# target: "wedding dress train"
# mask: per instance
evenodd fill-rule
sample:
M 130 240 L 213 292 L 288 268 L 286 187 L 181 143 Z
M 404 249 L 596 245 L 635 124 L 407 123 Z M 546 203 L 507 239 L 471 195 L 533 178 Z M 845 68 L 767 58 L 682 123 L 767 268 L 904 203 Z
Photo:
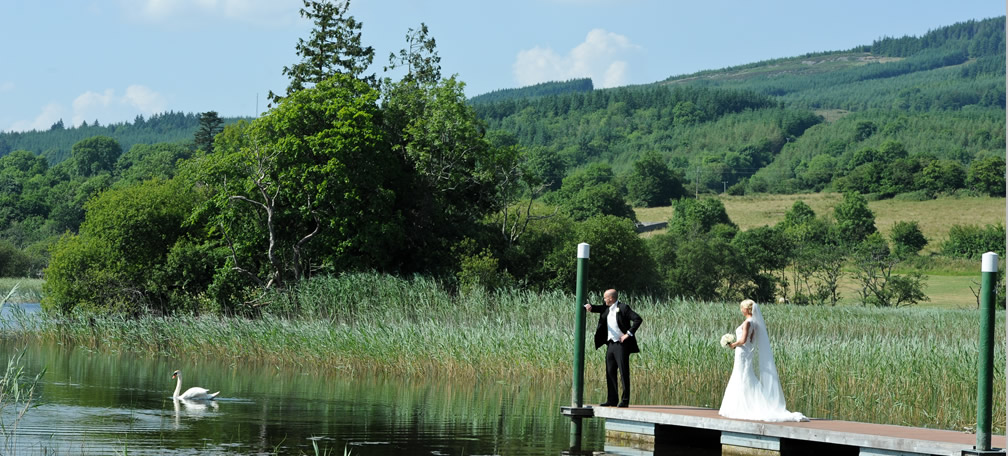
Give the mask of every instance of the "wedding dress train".
M 809 421 L 802 413 L 787 411 L 766 327 L 758 306 L 754 304 L 752 317 L 745 319 L 750 323 L 749 330 L 751 337 L 742 345 L 735 348 L 733 370 L 724 394 L 719 414 L 728 418 L 764 421 Z M 741 340 L 743 328 L 742 324 L 735 330 L 736 340 Z

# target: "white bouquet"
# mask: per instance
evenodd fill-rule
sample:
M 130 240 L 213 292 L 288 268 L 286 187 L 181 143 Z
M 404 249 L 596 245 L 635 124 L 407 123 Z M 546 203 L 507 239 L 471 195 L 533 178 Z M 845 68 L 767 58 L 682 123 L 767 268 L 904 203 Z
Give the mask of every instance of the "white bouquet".
M 728 348 L 728 346 L 736 341 L 736 337 L 734 333 L 730 333 L 723 335 L 720 340 L 720 345 L 725 348 Z

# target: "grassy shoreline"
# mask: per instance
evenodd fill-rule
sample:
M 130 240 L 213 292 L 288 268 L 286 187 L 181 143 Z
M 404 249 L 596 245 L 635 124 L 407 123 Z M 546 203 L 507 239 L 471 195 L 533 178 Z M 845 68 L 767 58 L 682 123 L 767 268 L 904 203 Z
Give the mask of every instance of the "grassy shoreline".
M 404 280 L 376 274 L 355 274 L 306 282 L 293 296 L 277 297 L 268 314 L 256 319 L 210 316 L 146 317 L 137 319 L 109 316 L 80 315 L 34 319 L 22 330 L 7 329 L 6 335 L 30 343 L 58 343 L 105 351 L 121 351 L 290 365 L 324 374 L 345 372 L 468 378 L 534 379 L 555 384 L 570 380 L 571 372 L 574 296 L 562 293 L 537 293 L 518 290 L 449 296 L 436 281 L 419 278 Z M 814 417 L 959 430 L 969 430 L 975 423 L 976 397 L 977 317 L 975 311 L 931 308 L 879 309 L 848 306 L 833 308 L 768 304 L 764 308 L 789 408 Z M 731 354 L 718 345 L 719 336 L 732 330 L 741 320 L 736 303 L 705 303 L 679 300 L 656 301 L 646 297 L 624 296 L 645 319 L 639 335 L 643 352 L 633 358 L 633 402 L 718 407 L 732 364 Z M 604 361 L 589 341 L 586 356 L 586 402 L 597 402 L 604 397 Z M 1005 430 L 1005 371 L 995 368 L 994 432 Z M 996 336 L 995 366 L 1005 366 L 1004 339 Z M 998 312 L 996 334 L 1004 334 L 1004 312 Z M 596 317 L 588 314 L 589 335 Z

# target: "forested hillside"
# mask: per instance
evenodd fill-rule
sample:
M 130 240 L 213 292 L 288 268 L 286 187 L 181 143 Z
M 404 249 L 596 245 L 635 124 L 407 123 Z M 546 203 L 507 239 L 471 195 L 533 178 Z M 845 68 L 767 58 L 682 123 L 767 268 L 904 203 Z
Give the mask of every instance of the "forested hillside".
M 805 129 L 821 121 L 819 117 L 808 111 L 782 108 L 772 97 L 748 91 L 682 87 L 642 86 L 578 93 L 531 99 L 510 100 L 475 106 L 476 111 L 487 123 L 489 129 L 501 129 L 514 134 L 520 143 L 541 151 L 554 154 L 570 168 L 597 161 L 609 162 L 618 173 L 626 172 L 634 162 L 649 152 L 659 152 L 675 169 L 689 169 L 701 155 L 708 164 L 714 161 L 732 163 L 732 171 L 717 181 L 727 180 L 731 185 L 769 163 L 789 138 L 801 135 Z
M 918 111 L 959 109 L 971 105 L 986 107 L 1004 107 L 1005 87 L 1005 17 L 977 21 L 970 21 L 934 30 L 920 37 L 882 38 L 871 44 L 847 51 L 812 54 L 669 78 L 661 84 L 744 89 L 777 97 L 789 106 L 811 109 L 836 109 L 854 111 L 873 109 L 894 109 Z
M 470 98 L 469 102 L 473 104 L 488 103 L 513 99 L 525 99 L 553 95 L 560 95 L 570 93 L 592 92 L 593 88 L 593 81 L 589 78 L 582 78 L 561 82 L 547 82 L 519 88 L 505 89 L 497 90 Z
M 693 186 L 717 193 L 736 185 L 731 192 L 785 192 L 831 190 L 856 190 L 885 197 L 914 191 L 923 198 L 964 189 L 984 194 L 993 188 L 980 173 L 991 164 L 1003 166 L 1004 137 L 1005 81 L 1005 17 L 945 26 L 920 37 L 885 38 L 850 50 L 806 55 L 675 77 L 651 85 L 529 98 L 514 97 L 475 106 L 490 128 L 511 132 L 522 145 L 554 155 L 568 171 L 598 161 L 609 163 L 617 173 L 626 173 L 642 155 L 656 151 Z M 880 176 L 895 173 L 903 176 L 903 181 L 880 184 Z M 936 169 L 952 173 L 953 177 L 935 182 Z M 901 159 L 898 170 L 889 169 L 892 160 Z
M 46 131 L 0 132 L 0 157 L 13 151 L 24 150 L 46 158 L 51 165 L 62 162 L 70 156 L 73 145 L 82 140 L 98 136 L 103 136 L 115 139 L 123 150 L 130 150 L 134 144 L 147 144 L 191 142 L 200 123 L 197 113 L 168 112 L 153 115 L 146 119 L 142 116 L 137 116 L 133 122 L 125 122 L 103 125 L 97 120 L 91 123 L 85 122 L 79 126 L 66 126 L 61 119 Z M 236 122 L 238 118 L 222 118 L 225 125 Z

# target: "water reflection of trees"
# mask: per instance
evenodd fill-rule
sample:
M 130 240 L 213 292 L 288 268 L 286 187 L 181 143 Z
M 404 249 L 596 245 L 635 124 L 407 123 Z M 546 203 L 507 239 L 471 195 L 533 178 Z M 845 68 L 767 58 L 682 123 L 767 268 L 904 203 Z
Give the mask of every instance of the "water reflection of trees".
M 46 409 L 41 414 L 48 429 L 61 429 L 56 445 L 94 448 L 115 448 L 128 440 L 130 453 L 143 454 L 146 448 L 205 448 L 223 445 L 243 451 L 275 453 L 278 446 L 311 454 L 314 440 L 325 450 L 362 445 L 385 445 L 408 453 L 441 450 L 456 454 L 543 454 L 567 447 L 570 422 L 557 412 L 570 396 L 570 383 L 531 379 L 508 381 L 496 378 L 441 378 L 436 380 L 410 376 L 387 376 L 341 371 L 308 374 L 298 369 L 285 369 L 253 363 L 238 364 L 210 361 L 182 361 L 158 356 L 142 357 L 124 353 L 105 353 L 58 345 L 38 345 L 26 349 L 26 372 L 35 372 L 44 367 L 51 369 L 42 388 Z M 171 371 L 183 368 L 195 382 L 220 386 L 222 399 L 206 403 L 172 399 Z M 600 421 L 586 424 L 586 435 L 596 436 L 600 447 L 604 433 Z M 87 429 L 87 435 L 71 433 L 75 429 Z

